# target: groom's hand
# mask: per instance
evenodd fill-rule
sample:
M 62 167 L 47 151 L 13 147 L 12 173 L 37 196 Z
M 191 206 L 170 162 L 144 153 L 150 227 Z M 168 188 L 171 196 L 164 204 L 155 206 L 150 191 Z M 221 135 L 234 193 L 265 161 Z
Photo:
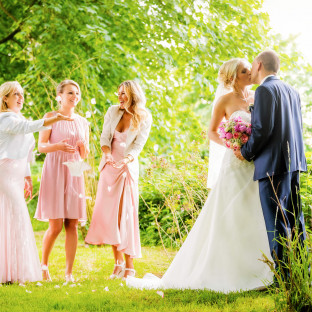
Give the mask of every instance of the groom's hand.
M 241 160 L 244 160 L 244 158 L 241 153 L 240 149 L 236 150 L 234 150 L 234 153 L 237 158 Z

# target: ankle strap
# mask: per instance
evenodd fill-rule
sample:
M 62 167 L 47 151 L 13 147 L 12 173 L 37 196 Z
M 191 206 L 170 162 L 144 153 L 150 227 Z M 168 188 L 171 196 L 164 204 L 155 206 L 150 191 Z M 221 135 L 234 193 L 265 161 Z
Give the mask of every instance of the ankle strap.
M 119 264 L 117 260 L 117 263 L 113 265 L 115 266 L 113 267 L 124 267 L 125 266 L 125 262 L 123 262 Z
M 42 272 L 43 271 L 48 271 L 48 266 L 46 265 L 41 265 Z
M 136 272 L 135 269 L 129 268 L 125 268 L 125 270 L 130 271 L 134 273 Z

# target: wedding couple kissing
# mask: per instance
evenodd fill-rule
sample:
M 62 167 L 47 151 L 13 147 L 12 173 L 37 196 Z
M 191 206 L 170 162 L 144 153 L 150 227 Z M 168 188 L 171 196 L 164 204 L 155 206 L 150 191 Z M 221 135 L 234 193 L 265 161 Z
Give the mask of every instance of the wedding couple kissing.
M 227 61 L 220 67 L 218 79 L 220 83 L 217 91 L 209 130 L 210 146 L 208 184 L 211 190 L 199 216 L 181 248 L 162 278 L 158 278 L 152 274 L 146 274 L 143 279 L 127 277 L 127 285 L 131 287 L 153 289 L 159 288 L 194 289 L 208 289 L 227 293 L 233 291 L 260 289 L 273 283 L 273 274 L 267 265 L 261 260 L 265 254 L 278 267 L 277 262 L 285 258 L 285 250 L 280 242 L 281 238 L 289 237 L 295 228 L 299 231 L 301 242 L 306 238 L 305 228 L 299 193 L 299 173 L 307 169 L 303 143 L 301 105 L 298 92 L 277 77 L 280 63 L 278 55 L 273 51 L 269 50 L 261 53 L 256 57 L 251 66 L 246 60 L 237 58 Z M 218 133 L 218 127 L 223 119 L 229 120 L 237 117 L 251 124 L 252 132 L 246 144 L 236 151 L 226 148 Z M 251 84 L 259 84 L 255 92 L 248 89 Z

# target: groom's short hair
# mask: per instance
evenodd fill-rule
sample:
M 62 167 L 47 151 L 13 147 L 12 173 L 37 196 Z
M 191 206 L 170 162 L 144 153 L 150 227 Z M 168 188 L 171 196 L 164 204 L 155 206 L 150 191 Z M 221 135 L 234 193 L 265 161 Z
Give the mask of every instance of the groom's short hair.
M 278 56 L 277 53 L 271 50 L 266 50 L 268 51 L 261 52 L 257 57 L 257 61 L 261 62 L 266 72 L 272 72 L 276 74 L 278 72 L 280 65 L 280 61 Z

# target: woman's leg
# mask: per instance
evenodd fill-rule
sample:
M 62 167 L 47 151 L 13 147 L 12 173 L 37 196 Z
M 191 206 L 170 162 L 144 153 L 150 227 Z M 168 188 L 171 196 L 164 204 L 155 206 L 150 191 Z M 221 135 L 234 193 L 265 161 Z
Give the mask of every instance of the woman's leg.
M 47 231 L 45 232 L 43 240 L 42 255 L 42 265 L 48 265 L 49 256 L 51 252 L 57 237 L 61 231 L 63 226 L 63 219 L 50 219 L 49 222 L 49 227 Z M 48 275 L 49 275 L 48 271 L 43 271 L 43 279 L 45 280 L 49 278 Z
M 120 264 L 124 262 L 123 257 L 123 253 L 119 251 L 118 251 L 116 246 L 112 246 L 113 253 L 115 261 L 115 264 Z M 120 200 L 118 215 L 118 229 L 120 229 L 120 224 L 122 212 L 123 195 L 123 191 Z M 113 274 L 117 274 L 122 271 L 122 268 L 117 266 L 115 266 L 114 269 Z
M 130 256 L 130 255 L 125 254 L 126 266 L 126 268 L 124 276 L 125 278 L 129 275 L 130 276 L 134 276 L 135 274 L 135 272 L 133 271 L 132 270 L 134 270 L 133 257 L 132 259 Z M 126 270 L 128 269 L 132 269 L 130 270 Z
M 66 262 L 66 266 L 65 275 L 69 275 L 72 274 L 72 270 L 75 257 L 77 248 L 78 238 L 78 219 L 65 219 L 64 225 L 65 225 L 66 236 L 65 241 Z

